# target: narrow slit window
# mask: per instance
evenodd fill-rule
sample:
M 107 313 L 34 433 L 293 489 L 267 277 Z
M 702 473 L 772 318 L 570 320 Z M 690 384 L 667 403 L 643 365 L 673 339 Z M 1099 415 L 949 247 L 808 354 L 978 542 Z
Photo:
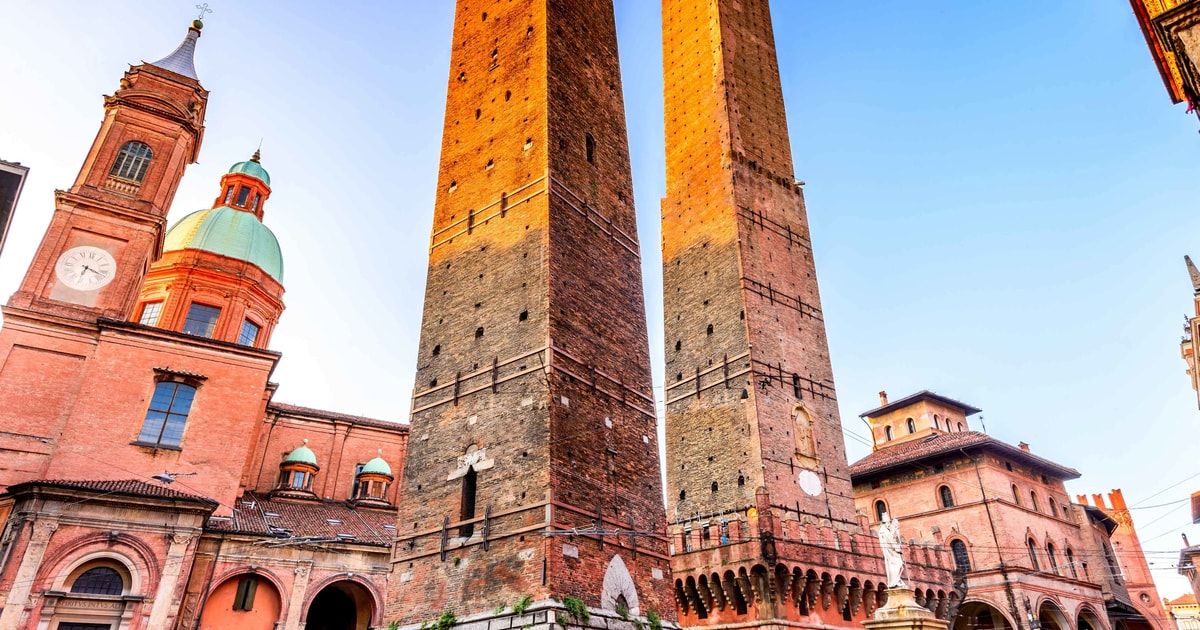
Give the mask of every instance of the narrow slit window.
M 231 185 L 227 187 L 226 192 L 223 203 L 227 206 L 232 200 L 233 196 L 235 187 Z
M 472 466 L 463 477 L 461 502 L 460 509 L 460 521 L 464 521 L 474 519 L 476 514 L 477 473 Z M 459 537 L 469 538 L 474 532 L 474 523 L 466 523 L 459 528 Z
M 595 139 L 589 132 L 585 137 L 586 158 L 588 163 L 595 164 Z
M 258 582 L 256 578 L 243 578 L 238 581 L 238 586 L 233 605 L 233 611 L 249 611 L 253 609 L 253 605 Z

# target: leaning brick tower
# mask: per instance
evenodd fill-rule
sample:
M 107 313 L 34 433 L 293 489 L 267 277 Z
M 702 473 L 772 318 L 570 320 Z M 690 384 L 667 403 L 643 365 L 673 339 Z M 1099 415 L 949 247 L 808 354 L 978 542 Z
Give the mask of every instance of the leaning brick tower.
M 662 0 L 667 170 L 667 196 L 662 200 L 666 366 L 665 401 L 668 517 L 673 547 L 674 591 L 681 625 L 769 625 L 792 622 L 856 626 L 880 603 L 882 570 L 878 545 L 856 517 L 801 184 L 795 180 L 768 0 Z M 911 582 L 950 582 L 947 570 L 917 566 L 924 561 L 945 566 L 945 557 L 918 554 L 909 558 Z
M 541 616 L 520 623 L 553 622 L 554 596 L 577 598 L 593 609 L 593 614 L 669 612 L 669 569 L 637 236 L 612 1 L 608 0 L 458 0 L 456 11 L 442 150 L 407 458 L 403 476 L 386 619 L 411 624 L 433 620 L 449 610 L 461 620 L 494 616 L 528 596 Z

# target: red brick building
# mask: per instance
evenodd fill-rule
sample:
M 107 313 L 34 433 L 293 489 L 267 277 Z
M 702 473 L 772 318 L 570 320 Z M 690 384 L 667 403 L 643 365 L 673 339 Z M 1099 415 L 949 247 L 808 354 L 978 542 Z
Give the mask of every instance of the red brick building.
M 165 218 L 185 168 L 199 153 L 208 93 L 197 79 L 193 56 L 202 25 L 196 21 L 179 48 L 159 61 L 131 66 L 105 104 L 105 118 L 73 186 L 56 194 L 56 209 L 23 282 L 5 306 L 0 339 L 0 596 L 0 628 L 263 628 L 363 628 L 381 624 L 396 499 L 392 466 L 402 466 L 408 433 L 403 425 L 271 402 L 277 386 L 268 379 L 281 356 L 268 346 L 283 309 L 283 258 L 278 242 L 263 221 L 271 180 L 257 153 L 225 174 L 212 207 L 188 215 L 169 228 Z
M 875 524 L 886 514 L 899 518 L 905 538 L 932 539 L 952 551 L 957 577 L 967 594 L 954 620 L 955 629 L 986 628 L 1072 630 L 1169 629 L 1129 513 L 1118 489 L 1109 494 L 1109 505 L 1097 494 L 1090 506 L 1084 497 L 1072 504 L 1064 482 L 1079 478 L 1078 472 L 1032 453 L 1028 444 L 1013 446 L 971 428 L 971 416 L 980 412 L 979 408 L 925 390 L 890 403 L 881 391 L 879 407 L 861 414 L 870 423 L 875 451 L 850 467 L 857 509 Z

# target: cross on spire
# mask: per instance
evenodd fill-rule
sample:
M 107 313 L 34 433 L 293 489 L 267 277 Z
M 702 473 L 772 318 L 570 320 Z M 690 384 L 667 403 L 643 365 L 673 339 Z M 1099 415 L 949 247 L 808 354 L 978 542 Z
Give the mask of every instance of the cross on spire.
M 199 11 L 198 20 L 202 20 L 207 13 L 211 13 L 213 12 L 209 7 L 208 3 L 206 1 L 205 3 L 196 5 L 195 6 Z

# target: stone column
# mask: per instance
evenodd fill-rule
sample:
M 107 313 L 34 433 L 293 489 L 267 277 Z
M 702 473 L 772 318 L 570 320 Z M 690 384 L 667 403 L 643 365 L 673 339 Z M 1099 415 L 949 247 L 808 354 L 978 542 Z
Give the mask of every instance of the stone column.
M 30 541 L 22 556 L 20 564 L 0 618 L 0 630 L 16 630 L 26 611 L 30 593 L 35 583 L 41 562 L 51 537 L 58 527 L 58 519 L 44 519 L 33 521 Z
M 312 564 L 306 563 L 297 566 L 294 570 L 295 578 L 291 592 L 287 615 L 284 626 L 284 630 L 301 630 L 300 622 L 305 594 L 307 590 Z
M 179 584 L 179 575 L 184 566 L 188 548 L 193 538 L 192 534 L 182 533 L 175 533 L 171 537 L 166 557 L 163 563 L 163 571 L 155 593 L 148 624 L 146 630 L 164 630 L 167 626 L 167 618 L 175 608 L 173 601 L 175 592 Z
M 933 612 L 918 605 L 914 599 L 913 590 L 906 588 L 888 589 L 886 605 L 874 612 L 873 619 L 861 622 L 867 630 L 948 630 L 949 622 L 937 619 Z

